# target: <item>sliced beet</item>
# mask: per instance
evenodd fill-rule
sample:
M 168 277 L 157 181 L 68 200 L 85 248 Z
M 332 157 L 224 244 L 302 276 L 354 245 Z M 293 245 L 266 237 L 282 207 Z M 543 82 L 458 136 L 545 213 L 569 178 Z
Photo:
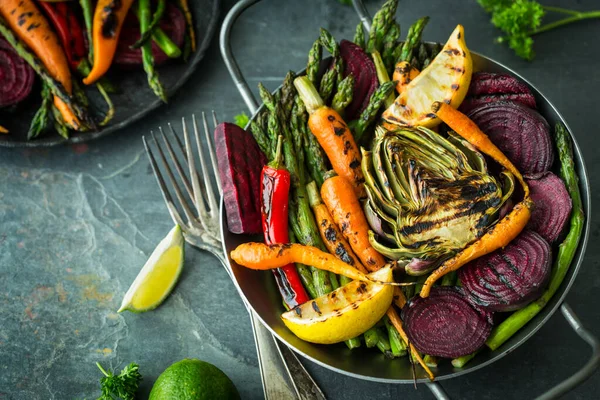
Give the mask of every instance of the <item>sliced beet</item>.
M 32 68 L 22 59 L 5 39 L 0 37 L 0 107 L 6 107 L 18 103 L 26 98 L 31 92 L 34 82 L 35 74 Z
M 535 98 L 527 85 L 510 74 L 504 73 L 477 72 L 473 74 L 467 96 L 461 105 L 460 110 L 464 113 L 468 113 L 474 108 L 482 104 L 499 101 L 513 101 L 521 103 L 530 108 L 536 108 L 536 103 Z
M 526 230 L 504 248 L 479 258 L 462 267 L 459 271 L 459 277 L 467 295 L 473 303 L 491 311 L 512 311 L 522 307 L 538 297 L 545 287 L 550 277 L 552 256 L 550 246 L 546 240 L 533 231 Z
M 260 203 L 260 173 L 267 161 L 251 134 L 233 123 L 221 123 L 216 128 L 214 134 L 219 176 L 222 186 L 225 208 L 226 208 L 228 228 L 232 233 L 241 234 L 262 234 Z
M 572 209 L 572 201 L 563 181 L 559 177 L 549 171 L 539 179 L 531 180 L 527 180 L 531 193 L 531 197 L 535 204 L 530 220 L 527 227 L 541 235 L 544 239 L 550 243 L 556 242 L 564 231 Z
M 402 316 L 406 333 L 410 341 L 420 352 L 430 355 L 449 358 L 453 358 L 472 353 L 483 346 L 492 329 L 492 314 L 469 302 L 461 288 L 455 287 L 436 287 L 432 288 L 430 294 L 426 299 L 416 295 L 402 308 Z
M 481 105 L 472 110 L 468 115 L 478 126 L 481 130 L 489 136 L 492 141 L 515 165 L 523 175 L 533 175 L 543 173 L 549 170 L 554 160 L 554 156 L 548 122 L 538 112 L 519 103 L 504 101 L 500 101 Z
M 366 108 L 373 93 L 379 85 L 375 66 L 368 54 L 363 51 L 361 47 L 347 40 L 342 40 L 340 44 L 340 54 L 345 63 L 344 76 L 352 74 L 355 80 L 352 102 L 346 107 L 345 111 L 347 120 L 353 120 L 357 119 L 365 108 Z
M 129 13 L 122 28 L 115 56 L 115 63 L 121 66 L 133 66 L 142 65 L 142 60 L 141 49 L 131 49 L 130 47 L 140 38 L 139 23 L 137 19 Z M 165 12 L 159 26 L 175 44 L 181 48 L 184 39 L 186 26 L 185 18 L 180 9 L 167 1 Z M 155 60 L 155 64 L 159 65 L 167 61 L 169 58 L 152 40 L 152 52 Z

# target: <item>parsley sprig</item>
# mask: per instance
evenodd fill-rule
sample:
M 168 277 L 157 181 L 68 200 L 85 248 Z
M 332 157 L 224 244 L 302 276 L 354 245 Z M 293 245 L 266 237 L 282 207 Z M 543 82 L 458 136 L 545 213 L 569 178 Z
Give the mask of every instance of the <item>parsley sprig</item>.
M 533 36 L 546 31 L 581 20 L 595 18 L 600 18 L 600 11 L 594 11 L 582 12 L 556 7 L 544 6 L 536 1 L 528 0 L 476 0 L 492 17 L 491 22 L 498 28 L 504 32 L 505 36 L 497 38 L 498 42 L 508 44 L 510 48 L 514 50 L 517 55 L 527 60 L 532 60 L 535 55 L 533 48 Z M 543 25 L 542 20 L 547 12 L 551 12 L 566 15 L 565 18 Z
M 101 385 L 102 395 L 96 400 L 135 400 L 135 394 L 138 389 L 142 376 L 139 372 L 139 366 L 135 363 L 131 363 L 123 369 L 119 375 L 115 375 L 111 372 L 107 372 L 99 363 L 95 363 L 105 376 L 101 378 Z

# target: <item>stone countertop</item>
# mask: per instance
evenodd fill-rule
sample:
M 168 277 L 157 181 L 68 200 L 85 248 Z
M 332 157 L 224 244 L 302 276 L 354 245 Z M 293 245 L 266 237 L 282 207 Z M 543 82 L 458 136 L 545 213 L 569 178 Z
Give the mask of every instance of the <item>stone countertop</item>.
M 244 399 L 260 399 L 263 395 L 248 315 L 228 276 L 214 257 L 189 247 L 182 279 L 171 297 L 158 310 L 140 315 L 115 312 L 127 288 L 157 243 L 173 226 L 143 151 L 141 136 L 168 122 L 179 123 L 181 117 L 214 109 L 223 121 L 246 109 L 230 78 L 218 50 L 218 33 L 198 70 L 172 101 L 140 122 L 108 137 L 82 145 L 40 149 L 0 149 L 0 308 L 0 399 L 90 399 L 98 397 L 100 373 L 94 364 L 97 360 L 107 367 L 120 368 L 132 361 L 139 362 L 144 378 L 139 398 L 146 398 L 156 377 L 171 363 L 186 357 L 197 357 L 215 364 L 232 378 Z M 443 42 L 458 22 L 464 25 L 469 47 L 512 67 L 539 88 L 561 112 L 575 133 L 586 160 L 593 188 L 599 184 L 600 169 L 595 98 L 600 91 L 599 21 L 586 21 L 536 37 L 536 60 L 530 63 L 518 59 L 508 48 L 492 43 L 498 33 L 475 1 L 461 2 L 402 0 L 398 13 L 404 36 L 409 24 L 422 15 L 432 16 L 423 39 Z M 323 25 L 338 38 L 352 38 L 357 19 L 352 8 L 333 0 L 299 2 L 264 0 L 241 17 L 233 31 L 233 49 L 252 88 L 261 80 L 270 90 L 279 85 L 286 71 L 304 68 L 307 51 Z M 532 398 L 576 371 L 587 359 L 589 350 L 557 313 L 528 343 L 487 368 L 442 384 L 455 399 Z M 330 399 L 361 398 L 395 398 L 432 399 L 427 388 L 366 382 L 340 375 L 307 361 L 305 365 Z M 600 249 L 593 244 L 600 234 L 599 217 L 593 216 L 590 242 L 584 265 L 566 300 L 593 334 L 600 337 L 600 311 L 596 304 L 600 286 Z M 565 397 L 571 399 L 593 399 L 600 390 L 599 373 Z M 593 0 L 543 0 L 545 4 L 591 11 L 598 3 Z M 368 8 L 372 13 L 382 1 L 368 1 Z M 234 2 L 223 0 L 222 17 Z M 593 208 L 600 206 L 600 198 L 592 193 Z

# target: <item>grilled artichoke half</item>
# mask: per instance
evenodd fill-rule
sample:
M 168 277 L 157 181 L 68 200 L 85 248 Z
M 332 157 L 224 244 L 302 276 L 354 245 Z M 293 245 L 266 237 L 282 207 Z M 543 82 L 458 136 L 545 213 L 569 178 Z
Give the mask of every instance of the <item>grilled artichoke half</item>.
M 471 145 L 453 132 L 444 137 L 426 128 L 400 128 L 392 132 L 378 126 L 372 151 L 363 151 L 362 168 L 366 181 L 368 199 L 365 205 L 367 215 L 375 214 L 381 219 L 374 224 L 371 217 L 371 226 L 377 233 L 370 231 L 370 242 L 375 249 L 391 259 L 434 261 L 428 269 L 407 270 L 408 274 L 419 275 L 427 273 L 443 260 L 451 256 L 482 235 L 488 226 L 496 220 L 499 209 L 512 194 L 514 187 L 514 177 L 506 171 L 500 174 L 500 181 L 489 173 L 484 157 Z

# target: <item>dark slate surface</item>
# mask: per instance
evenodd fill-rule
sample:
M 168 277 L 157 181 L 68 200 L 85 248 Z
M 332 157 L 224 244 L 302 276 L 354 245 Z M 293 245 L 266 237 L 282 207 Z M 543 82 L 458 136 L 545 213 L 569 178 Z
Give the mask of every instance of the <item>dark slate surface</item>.
M 39 149 L 0 149 L 0 308 L 0 399 L 89 399 L 97 397 L 99 373 L 94 364 L 97 360 L 112 368 L 137 360 L 144 376 L 140 398 L 145 398 L 158 374 L 171 363 L 186 357 L 198 357 L 216 364 L 231 377 L 246 400 L 263 398 L 250 326 L 243 305 L 223 269 L 212 256 L 189 248 L 185 271 L 175 293 L 156 311 L 141 315 L 115 313 L 122 296 L 157 242 L 169 231 L 171 224 L 143 151 L 141 136 L 160 125 L 203 110 L 216 109 L 222 119 L 230 119 L 245 108 L 223 64 L 215 40 L 199 70 L 172 102 L 134 126 L 87 145 Z M 497 33 L 482 10 L 472 1 L 459 2 L 403 0 L 398 14 L 404 33 L 411 22 L 424 14 L 433 17 L 424 35 L 426 40 L 444 41 L 458 22 L 465 24 L 468 46 L 514 68 L 547 95 L 568 121 L 582 147 L 594 188 L 598 184 L 599 162 L 595 98 L 600 91 L 597 44 L 600 22 L 589 21 L 540 36 L 536 44 L 537 58 L 532 64 L 518 59 L 507 49 L 492 42 Z M 352 9 L 333 0 L 299 2 L 266 0 L 243 15 L 233 33 L 233 47 L 252 87 L 260 81 L 274 89 L 288 69 L 301 69 L 320 26 L 327 27 L 337 38 L 352 37 L 357 19 Z M 588 350 L 558 313 L 524 346 L 488 368 L 443 384 L 449 393 L 456 399 L 530 399 L 575 371 L 587 360 Z M 595 244 L 600 232 L 598 216 L 594 216 L 586 261 L 567 299 L 589 330 L 600 337 L 600 312 L 598 306 L 600 252 Z M 358 381 L 305 362 L 329 398 L 393 398 L 432 399 L 427 389 Z M 592 399 L 600 392 L 600 381 L 598 373 L 566 398 Z M 598 5 L 596 0 L 544 0 L 548 4 L 588 10 Z M 593 207 L 600 205 L 597 193 L 592 194 Z M 380 1 L 368 3 L 372 12 Z M 223 15 L 233 2 L 225 1 Z

